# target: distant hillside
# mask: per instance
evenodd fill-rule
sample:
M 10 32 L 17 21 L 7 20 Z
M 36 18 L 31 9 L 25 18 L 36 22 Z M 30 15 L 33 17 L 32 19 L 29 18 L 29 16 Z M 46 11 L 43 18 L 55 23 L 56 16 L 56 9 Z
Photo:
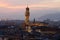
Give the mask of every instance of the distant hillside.
M 24 20 L 8 20 L 6 21 L 0 21 L 0 25 L 5 25 L 7 23 L 13 23 L 20 24 L 24 22 Z
M 50 14 L 43 16 L 38 19 L 43 20 L 49 19 L 52 20 L 60 20 L 60 13 L 56 13 L 54 14 Z

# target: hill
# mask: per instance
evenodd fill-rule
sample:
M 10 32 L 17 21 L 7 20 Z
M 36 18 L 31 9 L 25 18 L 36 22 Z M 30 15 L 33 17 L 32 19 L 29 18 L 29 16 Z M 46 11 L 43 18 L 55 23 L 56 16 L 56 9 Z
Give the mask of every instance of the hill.
M 43 20 L 49 19 L 52 20 L 60 20 L 60 13 L 56 13 L 54 14 L 50 14 L 42 16 L 38 19 Z

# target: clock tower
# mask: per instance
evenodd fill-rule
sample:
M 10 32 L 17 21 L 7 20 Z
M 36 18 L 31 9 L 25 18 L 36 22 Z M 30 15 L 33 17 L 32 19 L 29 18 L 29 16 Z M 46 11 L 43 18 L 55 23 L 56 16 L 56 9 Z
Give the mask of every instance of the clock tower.
M 27 6 L 25 14 L 25 24 L 28 25 L 29 25 L 29 15 L 30 17 L 29 7 Z

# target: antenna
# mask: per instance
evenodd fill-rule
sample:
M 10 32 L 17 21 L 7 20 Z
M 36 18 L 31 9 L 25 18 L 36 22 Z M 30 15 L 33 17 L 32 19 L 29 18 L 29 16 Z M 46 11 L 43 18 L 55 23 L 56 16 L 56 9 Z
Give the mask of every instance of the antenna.
M 28 0 L 26 0 L 26 4 L 28 8 Z

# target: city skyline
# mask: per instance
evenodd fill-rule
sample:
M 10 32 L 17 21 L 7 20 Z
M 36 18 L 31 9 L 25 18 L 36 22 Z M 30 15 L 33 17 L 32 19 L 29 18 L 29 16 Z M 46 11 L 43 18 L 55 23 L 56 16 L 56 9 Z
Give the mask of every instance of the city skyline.
M 25 11 L 27 1 L 25 0 L 0 0 L 0 19 L 5 19 L 3 18 L 10 19 L 16 19 L 23 20 L 25 16 L 24 17 L 25 13 L 26 9 Z M 38 18 L 44 15 L 56 13 L 60 13 L 60 7 L 59 3 L 60 5 L 60 0 L 28 0 L 28 5 L 30 9 L 30 16 L 31 14 L 30 19 L 37 18 Z M 37 15 L 38 15 L 38 16 L 37 17 Z

